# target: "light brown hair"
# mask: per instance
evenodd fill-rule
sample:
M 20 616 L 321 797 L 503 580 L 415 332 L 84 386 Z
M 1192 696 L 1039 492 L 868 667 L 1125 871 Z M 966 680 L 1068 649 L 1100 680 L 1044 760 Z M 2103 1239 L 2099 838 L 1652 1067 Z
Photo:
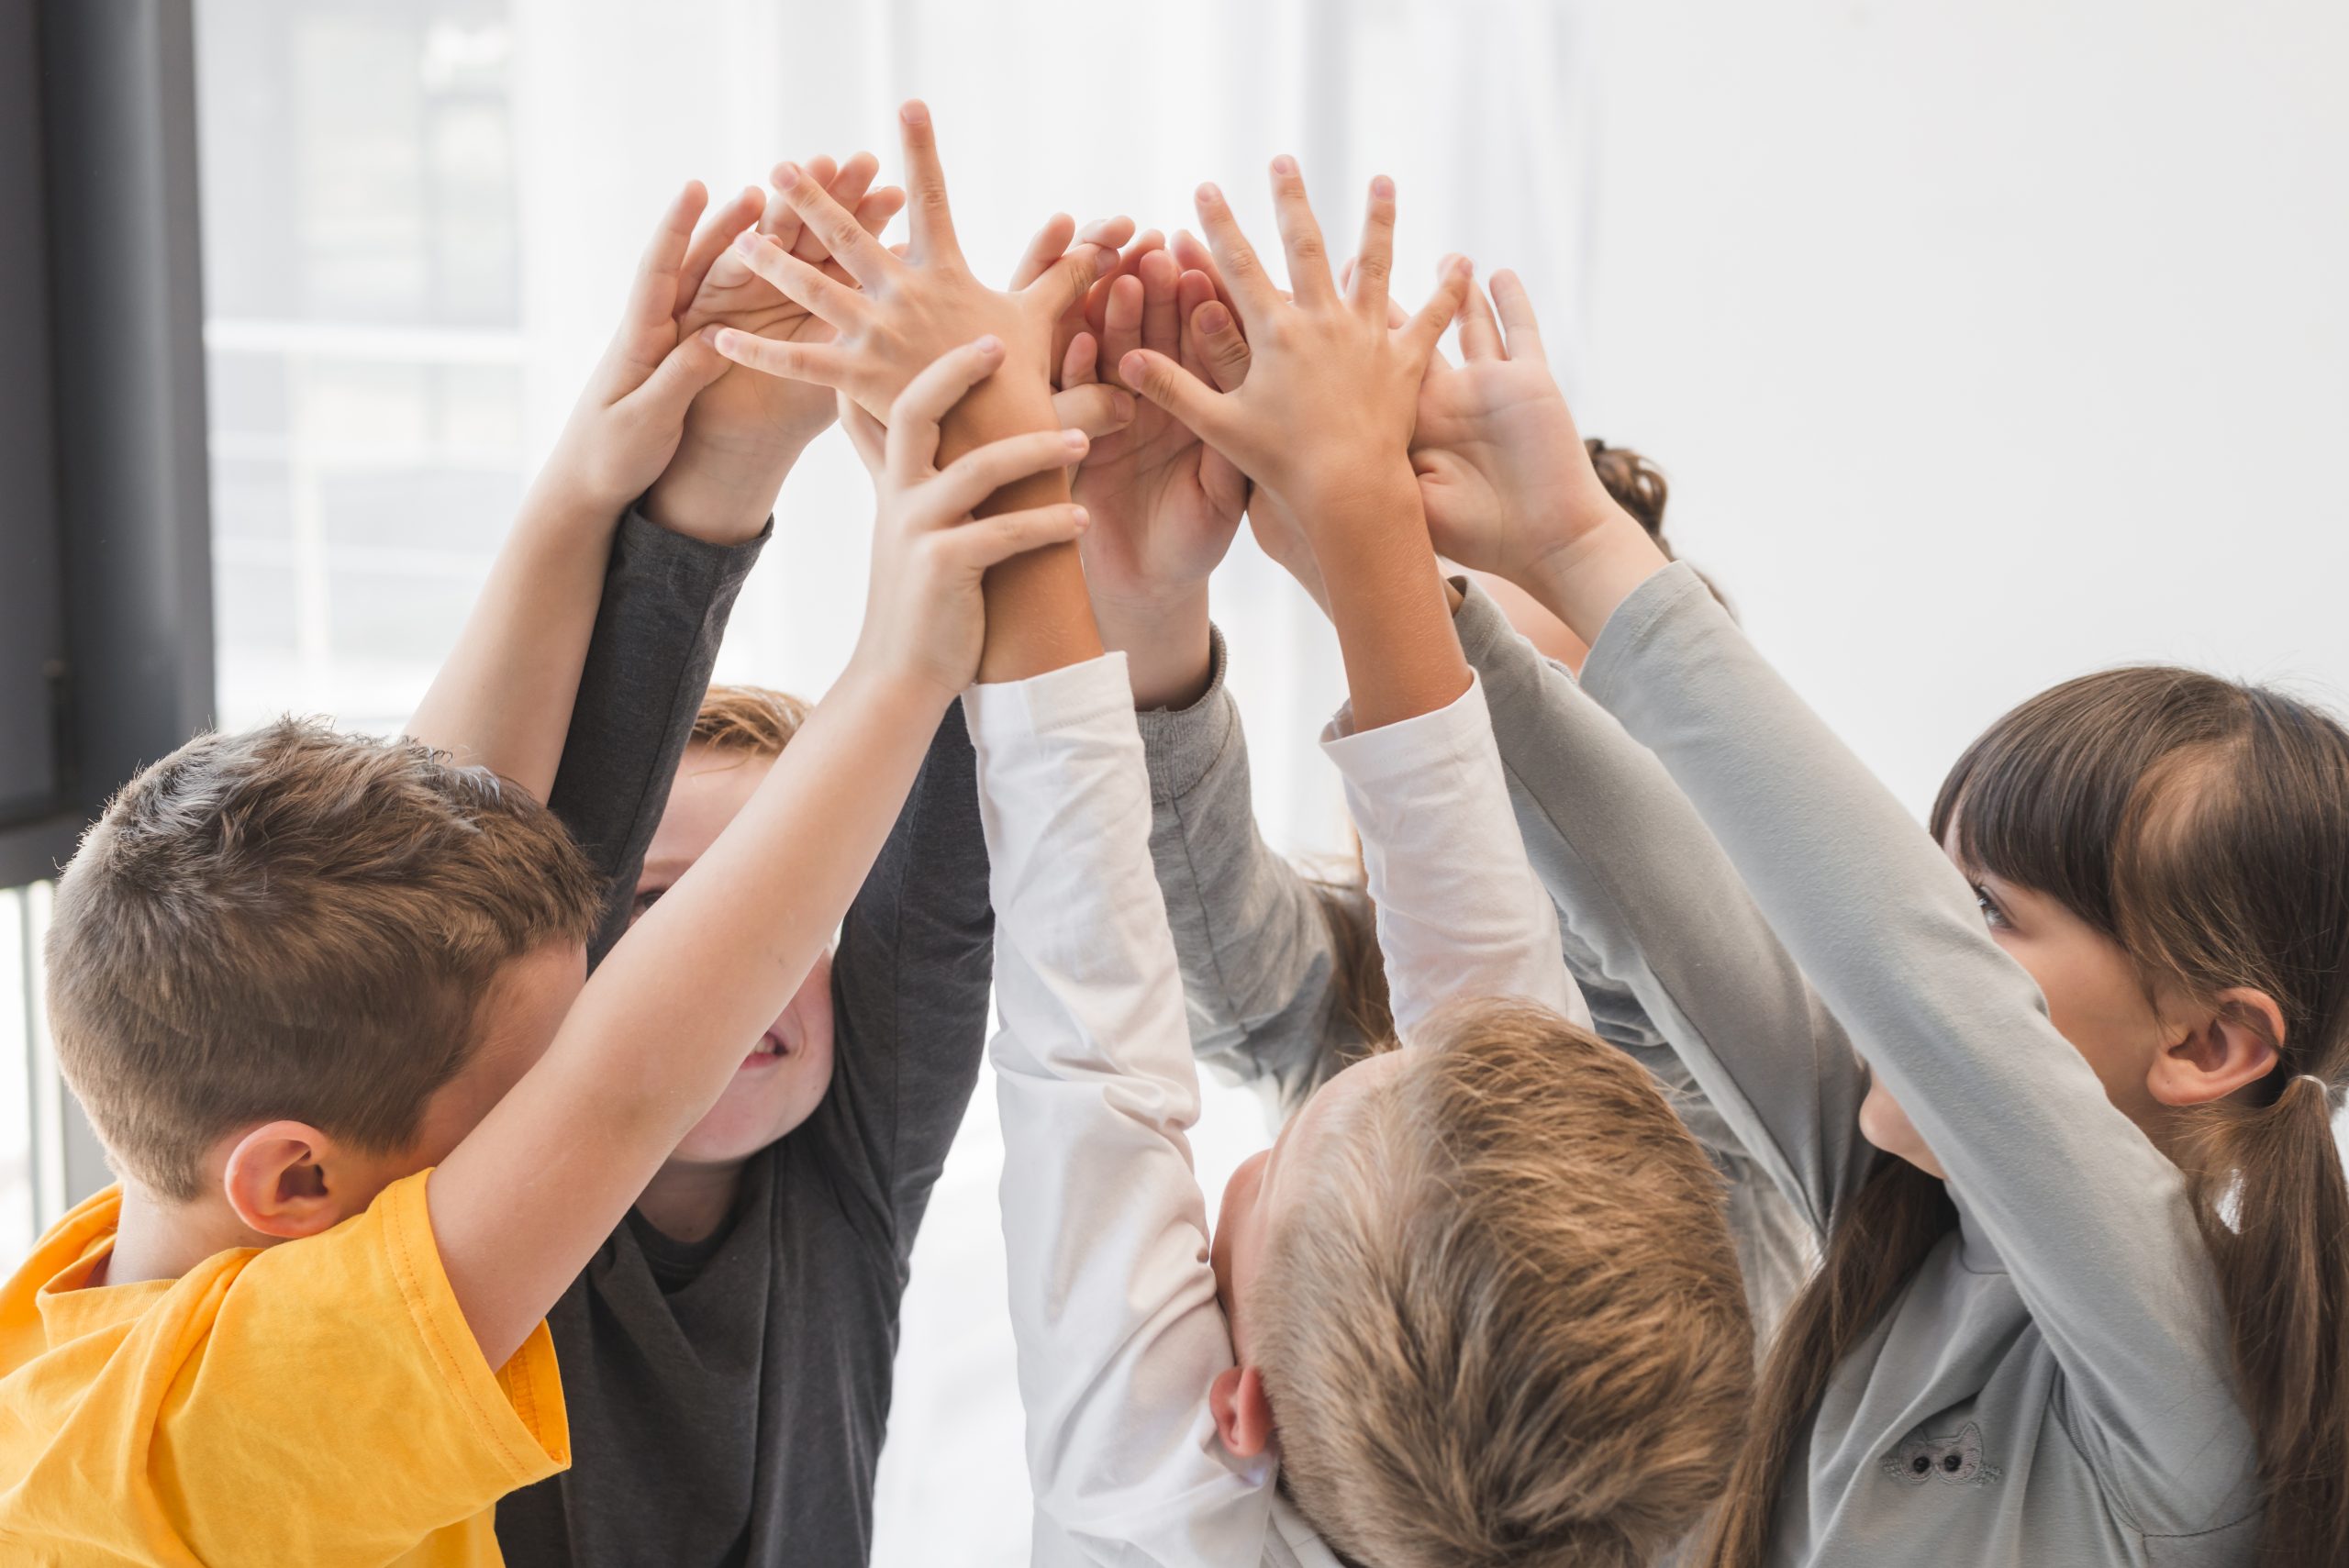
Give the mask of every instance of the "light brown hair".
M 2349 1193 L 2332 1129 L 2332 1099 L 2349 1080 L 2349 731 L 2317 709 L 2277 693 L 2182 669 L 2149 666 L 2104 672 L 2055 686 L 2006 715 L 1969 748 L 1944 781 L 1931 818 L 1936 839 L 1958 843 L 1968 864 L 2054 898 L 2119 945 L 2135 963 L 2150 994 L 2167 988 L 2208 1005 L 2238 986 L 2265 992 L 2280 1008 L 2285 1029 L 2276 1069 L 2242 1098 L 2177 1112 L 2186 1175 L 2233 1329 L 2235 1372 L 2256 1434 L 2266 1496 L 2261 1561 L 2279 1565 L 2349 1562 Z M 1763 1377 L 1753 1437 L 1714 1529 L 1708 1561 L 1722 1568 L 1749 1568 L 1765 1561 L 1783 1472 L 1837 1364 L 1887 1308 L 1955 1218 L 1943 1183 L 1888 1157 L 1833 1218 L 1821 1271 L 1792 1307 Z
M 813 709 L 804 699 L 768 688 L 748 685 L 714 684 L 707 689 L 696 718 L 689 740 L 720 751 L 770 758 L 779 756 Z
M 318 722 L 286 718 L 241 734 L 204 734 L 143 771 L 115 795 L 61 876 L 47 944 L 48 999 L 60 1062 L 121 1175 L 172 1201 L 200 1195 L 206 1151 L 224 1135 L 275 1118 L 298 1118 L 373 1152 L 398 1150 L 413 1139 L 429 1099 L 471 1058 L 475 1007 L 503 963 L 549 943 L 585 941 L 603 890 L 558 819 L 526 794 L 414 742 L 345 736 Z
M 1338 1153 L 1342 1172 L 1321 1180 L 1271 1237 L 1256 1301 L 1257 1354 L 1278 1429 L 1284 1485 L 1332 1546 L 1377 1568 L 1635 1568 L 1679 1537 L 1718 1495 L 1743 1437 L 1752 1378 L 1752 1335 L 1719 1178 L 1640 1065 L 1540 1006 L 1485 1001 L 1450 1006 L 1363 1108 Z

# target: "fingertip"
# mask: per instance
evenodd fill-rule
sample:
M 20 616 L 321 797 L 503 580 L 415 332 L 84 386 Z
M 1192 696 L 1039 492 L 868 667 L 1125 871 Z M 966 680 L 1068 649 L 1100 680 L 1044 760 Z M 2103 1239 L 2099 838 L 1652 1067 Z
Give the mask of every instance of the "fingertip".
M 1150 362 L 1146 350 L 1133 350 L 1121 357 L 1119 367 L 1119 377 L 1130 384 L 1140 384 L 1149 369 Z
M 974 350 L 983 359 L 992 360 L 1001 355 L 1004 350 L 1002 340 L 994 334 L 985 334 L 975 339 L 972 345 Z
M 1374 177 L 1370 187 L 1372 195 L 1378 200 L 1392 200 L 1395 195 L 1395 184 L 1390 177 L 1382 174 Z
M 804 173 L 799 164 L 786 161 L 777 164 L 773 172 L 772 177 L 779 190 L 789 191 L 797 185 Z
M 1231 329 L 1232 322 L 1229 309 L 1219 301 L 1210 300 L 1200 306 L 1194 317 L 1194 324 L 1204 336 L 1219 336 Z
M 1270 167 L 1273 174 L 1283 177 L 1293 176 L 1297 172 L 1297 163 L 1294 157 L 1285 153 L 1276 156 L 1272 160 Z
M 1198 184 L 1195 193 L 1195 202 L 1203 206 L 1220 203 L 1222 199 L 1219 188 L 1212 182 Z
M 902 106 L 899 112 L 901 123 L 908 128 L 919 128 L 927 127 L 930 122 L 930 116 L 926 103 L 918 97 L 907 100 Z
M 1074 531 L 1081 534 L 1090 527 L 1091 518 L 1089 511 L 1082 504 L 1072 506 L 1071 517 Z
M 1112 388 L 1110 400 L 1113 416 L 1119 424 L 1130 423 L 1137 414 L 1137 404 L 1132 395 L 1120 389 Z

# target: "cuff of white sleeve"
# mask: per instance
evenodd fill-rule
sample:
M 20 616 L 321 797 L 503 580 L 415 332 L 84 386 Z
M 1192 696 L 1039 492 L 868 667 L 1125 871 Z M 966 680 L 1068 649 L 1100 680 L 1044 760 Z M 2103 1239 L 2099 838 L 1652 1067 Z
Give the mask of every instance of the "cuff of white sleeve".
M 1434 761 L 1471 757 L 1490 741 L 1491 725 L 1481 679 L 1472 669 L 1470 685 L 1445 707 L 1365 731 L 1353 730 L 1351 702 L 1341 706 L 1320 735 L 1320 749 L 1348 780 L 1364 786 L 1419 774 Z
M 1133 715 L 1125 653 L 1114 651 L 1089 661 L 1063 667 L 1019 681 L 974 684 L 963 694 L 965 715 L 974 740 L 1036 736 L 1083 729 L 1116 717 L 1130 730 Z

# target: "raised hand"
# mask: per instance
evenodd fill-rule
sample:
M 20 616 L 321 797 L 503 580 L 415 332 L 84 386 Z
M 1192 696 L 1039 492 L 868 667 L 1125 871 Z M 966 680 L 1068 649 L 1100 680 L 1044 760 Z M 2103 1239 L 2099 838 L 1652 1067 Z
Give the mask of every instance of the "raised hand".
M 1007 345 L 989 336 L 948 350 L 913 380 L 894 402 L 885 428 L 856 404 L 841 400 L 842 423 L 875 480 L 878 506 L 866 614 L 851 669 L 913 677 L 934 695 L 951 697 L 972 681 L 986 637 L 981 579 L 989 568 L 1017 554 L 1076 539 L 1086 528 L 1085 509 L 1067 501 L 974 519 L 973 509 L 994 491 L 1020 479 L 1079 462 L 1089 442 L 1081 430 L 1056 428 L 1026 432 L 975 448 L 940 469 L 941 420 L 972 389 L 1003 369 Z
M 1352 287 L 1341 294 L 1294 160 L 1283 156 L 1273 163 L 1273 185 L 1292 288 L 1287 298 L 1275 285 L 1214 185 L 1202 185 L 1197 195 L 1199 217 L 1252 350 L 1251 369 L 1236 391 L 1219 393 L 1166 355 L 1136 349 L 1120 364 L 1121 379 L 1148 399 L 1170 410 L 1257 483 L 1286 502 L 1311 531 L 1334 510 L 1326 502 L 1392 482 L 1408 450 L 1419 379 L 1466 286 L 1466 263 L 1455 262 L 1430 304 L 1399 328 L 1388 326 L 1388 287 L 1395 209 L 1392 182 L 1375 179 Z
M 797 454 L 834 418 L 834 397 L 828 387 L 760 374 L 729 363 L 726 373 L 693 402 L 677 457 L 651 487 L 645 508 L 653 520 L 680 532 L 729 540 L 750 537 L 763 519 Z M 825 342 L 831 329 L 755 272 L 731 244 L 754 227 L 779 246 L 841 282 L 848 276 L 793 209 L 753 186 L 706 222 L 683 266 L 677 316 L 681 333 L 723 327 L 775 341 Z M 870 234 L 879 234 L 905 203 L 902 190 L 871 187 L 879 164 L 870 153 L 858 153 L 838 169 L 828 156 L 809 160 L 808 174 Z
M 1514 273 L 1502 270 L 1490 280 L 1490 298 L 1472 288 L 1460 316 L 1461 366 L 1436 357 L 1421 387 L 1412 453 L 1431 533 L 1440 552 L 1463 565 L 1521 581 L 1540 560 L 1620 509 L 1600 482 L 1542 351 L 1538 325 L 1522 284 Z
M 1227 552 L 1249 495 L 1246 476 L 1163 407 L 1144 401 L 1126 428 L 1100 439 L 1075 476 L 1074 495 L 1097 520 L 1083 547 L 1088 592 L 1106 645 L 1125 651 L 1138 706 L 1154 706 L 1191 700 L 1208 675 L 1208 578 Z M 1104 300 L 1102 333 L 1082 330 L 1070 341 L 1061 370 L 1063 389 L 1094 384 L 1103 367 L 1114 367 L 1129 350 L 1144 348 L 1177 360 L 1197 376 L 1210 373 L 1198 342 L 1185 326 L 1186 315 L 1213 300 L 1213 283 L 1201 272 L 1184 272 L 1163 250 L 1143 252 L 1132 272 L 1116 276 Z
M 774 171 L 775 189 L 837 260 L 855 286 L 838 281 L 763 235 L 744 234 L 735 245 L 751 269 L 829 326 L 836 336 L 831 343 L 777 342 L 726 330 L 716 339 L 720 351 L 742 365 L 843 392 L 875 418 L 885 419 L 897 395 L 941 353 L 981 334 L 994 335 L 1006 345 L 1006 373 L 997 384 L 1027 394 L 1041 424 L 1049 395 L 1055 328 L 1115 252 L 1112 242 L 1080 242 L 1017 293 L 995 290 L 974 277 L 958 247 L 929 112 L 917 101 L 900 114 L 909 191 L 910 241 L 903 257 L 880 243 L 806 171 L 787 163 Z

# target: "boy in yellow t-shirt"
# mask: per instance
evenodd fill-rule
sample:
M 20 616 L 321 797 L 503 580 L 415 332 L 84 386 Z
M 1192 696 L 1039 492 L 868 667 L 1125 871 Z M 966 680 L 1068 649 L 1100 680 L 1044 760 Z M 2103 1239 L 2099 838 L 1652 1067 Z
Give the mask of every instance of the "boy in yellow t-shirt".
M 1018 296 L 969 285 L 934 312 L 932 352 L 963 337 L 896 404 L 864 633 L 847 670 L 722 838 L 582 983 L 601 888 L 543 800 L 559 759 L 617 517 L 672 458 L 693 396 L 729 368 L 707 335 L 680 328 L 678 307 L 716 253 L 759 216 L 752 202 L 696 237 L 697 184 L 674 206 L 641 265 L 626 319 L 519 518 L 456 651 L 403 740 L 379 742 L 288 719 L 239 736 L 200 736 L 124 787 L 61 878 L 49 948 L 50 1012 L 61 1060 L 123 1181 L 61 1221 L 0 1293 L 0 1562 L 72 1564 L 495 1564 L 491 1505 L 568 1462 L 562 1396 L 542 1318 L 804 979 L 868 872 L 949 704 L 971 677 L 984 638 L 980 578 L 1001 559 L 1073 538 L 1083 523 L 1059 473 L 1084 447 L 1056 428 L 1045 375 L 1054 324 L 1091 280 L 1101 252 L 1085 245 Z M 985 497 L 1031 474 L 1059 484 L 1055 503 L 960 528 Z M 931 459 L 944 433 L 966 455 L 939 476 Z M 908 139 L 918 174 L 937 184 L 935 152 Z

